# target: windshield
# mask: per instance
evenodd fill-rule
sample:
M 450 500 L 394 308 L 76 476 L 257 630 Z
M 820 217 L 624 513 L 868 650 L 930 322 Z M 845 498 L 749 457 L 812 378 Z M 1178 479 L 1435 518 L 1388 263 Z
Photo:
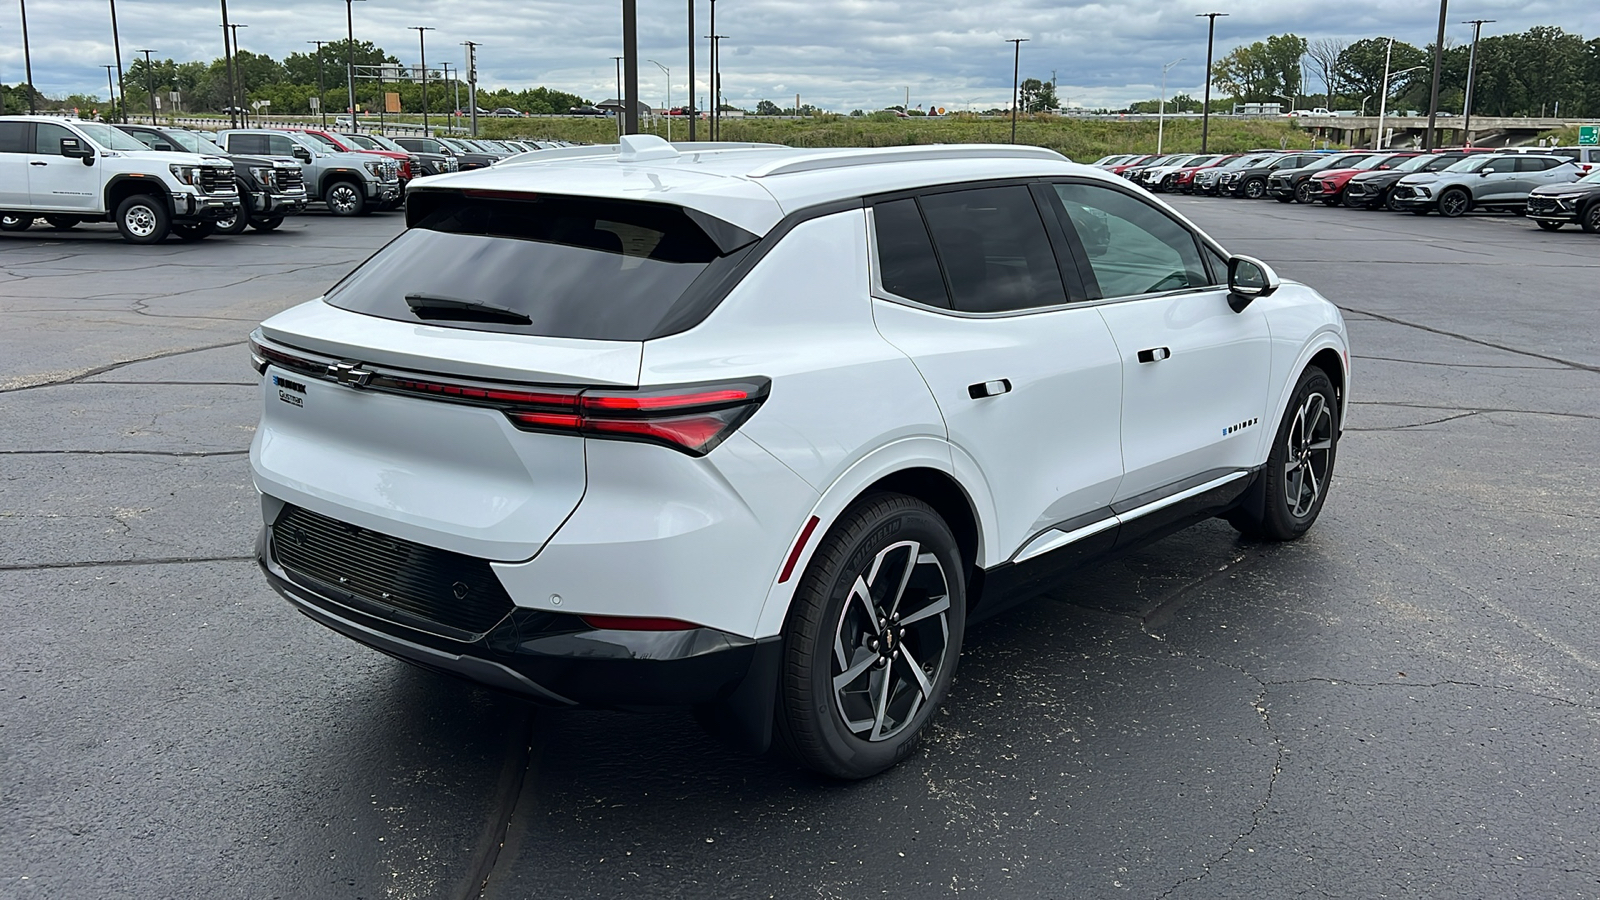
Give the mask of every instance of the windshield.
M 111 126 L 99 123 L 75 122 L 74 125 L 92 139 L 95 143 L 108 150 L 139 151 L 148 150 L 149 148 L 131 136 Z
M 1336 155 L 1321 159 L 1303 168 L 1310 170 L 1319 170 L 1339 168 L 1352 168 L 1356 162 L 1366 157 L 1355 155 Z
M 1238 157 L 1223 164 L 1218 168 L 1229 169 L 1236 169 L 1243 168 L 1254 165 L 1262 161 L 1266 158 L 1258 155 L 1256 156 L 1248 156 Z
M 1410 159 L 1406 157 L 1379 155 L 1366 158 L 1349 166 L 1350 169 L 1363 171 L 1376 169 L 1382 166 L 1387 162 L 1391 162 L 1402 159 Z
M 1402 172 L 1411 172 L 1420 171 L 1428 168 L 1431 163 L 1444 163 L 1448 158 L 1442 159 L 1436 156 L 1423 155 L 1410 158 L 1398 165 L 1393 167 L 1391 171 Z
M 1482 155 L 1465 158 L 1445 168 L 1443 172 L 1460 173 L 1474 172 L 1498 158 L 1493 156 Z
M 372 135 L 367 138 L 379 147 L 377 148 L 389 150 L 395 152 L 410 152 L 385 136 Z
M 342 148 L 336 143 L 325 136 L 309 132 L 303 132 L 304 137 L 311 139 L 323 147 L 326 151 L 333 152 L 343 152 Z
M 744 248 L 725 255 L 682 207 L 584 197 L 542 196 L 533 200 L 480 200 L 447 193 L 412 198 L 414 224 L 329 292 L 327 302 L 340 308 L 393 320 L 457 328 L 591 340 L 640 341 L 689 326 L 683 318 L 713 295 L 703 289 L 721 281 L 748 251 Z
M 342 136 L 348 144 L 352 144 L 356 147 L 369 150 L 382 149 L 374 140 L 362 135 L 356 135 L 346 134 Z
M 439 142 L 444 145 L 461 153 L 469 153 L 476 152 L 459 141 L 452 139 L 446 139 L 440 138 Z
M 1600 168 L 1598 168 L 1587 175 L 1579 179 L 1578 182 L 1583 183 L 1600 184 Z
M 178 130 L 163 132 L 185 149 L 191 152 L 215 155 L 228 155 L 226 151 L 211 141 L 196 133 Z

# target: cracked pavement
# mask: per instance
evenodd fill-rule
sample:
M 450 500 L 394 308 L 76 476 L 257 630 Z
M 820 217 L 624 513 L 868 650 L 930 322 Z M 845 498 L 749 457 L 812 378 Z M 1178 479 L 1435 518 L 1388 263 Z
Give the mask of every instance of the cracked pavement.
M 258 402 L 242 343 L 254 321 L 318 293 L 400 229 L 399 216 L 291 218 L 279 232 L 148 248 L 123 245 L 108 225 L 0 237 L 0 588 L 11 621 L 0 637 L 0 898 L 780 896 L 1208 897 L 1600 897 L 1600 621 L 1592 612 L 1600 570 L 1600 328 L 1600 239 L 1494 215 L 1450 221 L 1271 203 L 1180 199 L 1174 204 L 1227 245 L 1314 286 L 1345 308 L 1355 351 L 1354 403 L 1323 518 L 1305 539 L 1289 545 L 1248 544 L 1214 521 L 1070 579 L 1045 598 L 970 631 L 956 686 L 918 755 L 878 779 L 844 786 L 722 749 L 681 713 L 546 712 L 392 660 L 313 625 L 268 591 L 250 559 L 258 514 L 245 456 Z

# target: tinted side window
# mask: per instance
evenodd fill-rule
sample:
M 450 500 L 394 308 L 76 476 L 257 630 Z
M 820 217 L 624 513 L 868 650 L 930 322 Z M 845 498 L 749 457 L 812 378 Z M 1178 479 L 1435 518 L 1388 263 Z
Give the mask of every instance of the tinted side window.
M 37 123 L 35 127 L 35 154 L 61 155 L 60 140 L 68 138 L 76 138 L 75 134 L 65 127 L 52 123 Z
M 156 135 L 140 130 L 135 129 L 127 132 L 131 136 L 153 150 L 158 142 L 165 143 L 165 141 Z
M 937 257 L 915 200 L 905 199 L 876 204 L 873 211 L 880 277 L 883 287 L 895 295 L 942 308 L 949 308 L 950 302 Z
M 921 197 L 920 204 L 938 251 L 955 309 L 970 312 L 1003 312 L 1058 305 L 1067 301 L 1060 273 L 1044 224 L 1027 186 L 1007 186 L 940 193 Z
M 1211 283 L 1192 233 L 1161 211 L 1134 197 L 1106 188 L 1077 184 L 1054 185 L 1070 223 L 1079 236 L 1103 297 L 1110 298 L 1205 286 Z
M 262 137 L 266 143 L 263 151 L 272 155 L 292 155 L 295 144 L 290 138 L 280 135 L 267 135 Z
M 1465 157 L 1459 156 L 1442 156 L 1437 159 L 1430 160 L 1424 168 L 1424 171 L 1431 172 L 1438 171 L 1459 161 Z
M 235 154 L 248 154 L 264 152 L 264 143 L 257 135 L 237 134 L 231 134 L 226 137 L 226 149 Z
M 0 122 L 0 153 L 19 153 L 28 152 L 29 148 L 26 142 L 28 123 L 12 121 L 13 122 Z
M 1547 168 L 1549 164 L 1546 160 L 1537 158 L 1526 158 L 1520 158 L 1515 160 L 1516 165 L 1514 170 L 1518 172 L 1538 172 L 1543 171 Z M 1497 170 L 1502 167 L 1496 166 Z

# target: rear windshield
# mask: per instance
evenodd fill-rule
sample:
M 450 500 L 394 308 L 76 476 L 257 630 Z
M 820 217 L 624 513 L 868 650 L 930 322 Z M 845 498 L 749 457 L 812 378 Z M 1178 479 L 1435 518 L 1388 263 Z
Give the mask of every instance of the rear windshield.
M 693 327 L 714 307 L 722 287 L 753 244 L 753 235 L 741 248 L 724 252 L 700 224 L 706 217 L 672 205 L 544 195 L 531 199 L 489 199 L 439 192 L 412 197 L 411 227 L 334 287 L 325 300 L 338 308 L 394 320 L 476 330 L 590 340 L 643 341 Z M 725 236 L 734 227 L 709 219 L 712 230 Z

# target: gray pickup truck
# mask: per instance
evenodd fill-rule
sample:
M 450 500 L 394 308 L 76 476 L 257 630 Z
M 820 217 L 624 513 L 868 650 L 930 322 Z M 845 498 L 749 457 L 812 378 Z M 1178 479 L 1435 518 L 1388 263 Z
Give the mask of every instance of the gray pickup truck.
M 391 160 L 364 153 L 336 152 L 299 132 L 263 130 L 226 130 L 218 132 L 218 143 L 231 153 L 270 156 L 291 156 L 301 162 L 306 189 L 310 198 L 323 202 L 334 215 L 349 216 L 366 214 L 399 199 L 401 194 L 398 164 Z

